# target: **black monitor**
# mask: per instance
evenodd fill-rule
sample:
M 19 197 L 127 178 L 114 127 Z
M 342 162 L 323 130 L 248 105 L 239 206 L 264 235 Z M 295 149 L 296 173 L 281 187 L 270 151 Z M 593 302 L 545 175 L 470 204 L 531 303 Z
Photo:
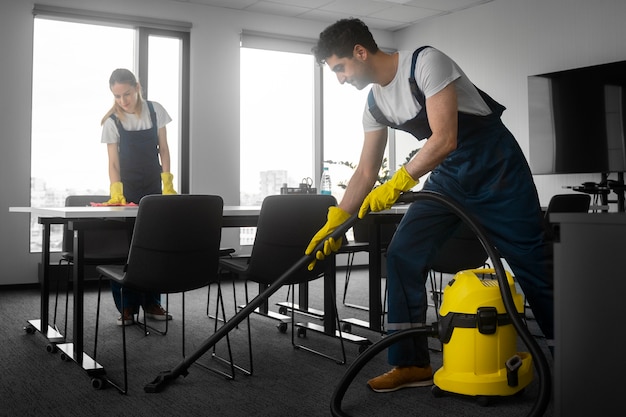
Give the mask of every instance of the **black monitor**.
M 531 76 L 528 77 L 529 130 L 529 161 L 533 174 L 609 173 L 626 171 L 625 123 L 626 119 L 626 61 L 612 63 Z

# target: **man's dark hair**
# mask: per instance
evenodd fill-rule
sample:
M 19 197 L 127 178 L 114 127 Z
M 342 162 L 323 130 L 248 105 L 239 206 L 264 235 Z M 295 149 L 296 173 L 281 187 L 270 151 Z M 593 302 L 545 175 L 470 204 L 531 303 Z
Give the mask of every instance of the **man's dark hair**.
M 340 58 L 352 56 L 355 45 L 359 44 L 374 54 L 378 51 L 378 47 L 371 33 L 365 23 L 356 18 L 350 18 L 348 19 L 341 19 L 321 32 L 317 44 L 312 50 L 316 60 L 319 64 L 323 64 L 328 57 L 335 55 Z

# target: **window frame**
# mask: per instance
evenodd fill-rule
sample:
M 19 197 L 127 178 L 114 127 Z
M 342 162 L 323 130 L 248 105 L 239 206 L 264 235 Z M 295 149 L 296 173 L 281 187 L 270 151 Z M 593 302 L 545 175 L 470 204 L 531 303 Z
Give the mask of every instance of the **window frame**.
M 150 81 L 148 74 L 149 51 L 148 46 L 150 36 L 159 36 L 179 39 L 181 43 L 181 53 L 179 58 L 180 72 L 180 83 L 179 87 L 180 97 L 180 107 L 176 111 L 176 116 L 179 120 L 178 137 L 178 188 L 180 193 L 189 193 L 190 185 L 190 129 L 189 125 L 190 115 L 190 37 L 191 23 L 141 17 L 45 5 L 35 4 L 33 8 L 33 19 L 45 19 L 63 22 L 124 28 L 135 31 L 135 70 L 144 90 L 145 96 L 149 97 L 148 92 Z M 31 245 L 31 253 L 38 253 L 40 249 Z

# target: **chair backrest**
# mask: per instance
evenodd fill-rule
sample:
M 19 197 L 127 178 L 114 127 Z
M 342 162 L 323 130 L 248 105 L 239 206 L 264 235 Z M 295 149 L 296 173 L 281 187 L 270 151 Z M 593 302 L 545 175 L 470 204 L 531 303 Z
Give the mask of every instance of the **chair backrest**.
M 301 195 L 276 195 L 265 197 L 261 207 L 255 240 L 251 254 L 246 278 L 259 283 L 271 284 L 296 263 L 304 257 L 304 251 L 312 238 L 326 222 L 329 207 L 337 204 L 334 197 L 330 195 Z M 324 262 L 317 262 L 316 266 L 313 271 L 308 271 L 305 266 L 290 277 L 285 284 L 299 283 L 314 279 L 324 271 Z
M 546 216 L 552 213 L 583 212 L 588 212 L 590 207 L 591 197 L 589 194 L 577 193 L 573 194 L 560 194 L 554 195 L 550 200 L 546 212 Z
M 555 213 L 587 213 L 589 210 L 591 201 L 591 197 L 589 194 L 579 193 L 573 193 L 569 194 L 558 194 L 551 197 L 545 213 L 544 222 L 545 240 L 549 242 L 554 240 L 554 232 L 550 224 L 550 214 Z
M 85 262 L 91 264 L 97 263 L 122 262 L 126 260 L 130 243 L 130 229 L 95 229 L 85 231 L 83 240 L 84 244 L 84 252 Z M 70 207 L 82 207 L 89 206 L 91 202 L 98 203 L 109 201 L 109 195 L 69 195 L 65 201 L 65 206 Z M 68 230 L 67 225 L 63 226 L 63 234 L 62 251 L 65 256 L 72 257 L 73 245 L 73 236 L 72 231 Z
M 223 213 L 223 201 L 220 196 L 206 195 L 150 195 L 141 199 L 139 206 L 130 248 L 124 281 L 124 286 L 140 290 L 162 293 L 173 293 L 187 291 L 205 286 L 217 280 Z
M 458 227 L 452 235 L 443 243 L 431 265 L 431 269 L 438 272 L 453 274 L 463 270 L 483 267 L 488 258 L 487 254 L 476 234 L 472 230 L 465 222 L 461 221 Z

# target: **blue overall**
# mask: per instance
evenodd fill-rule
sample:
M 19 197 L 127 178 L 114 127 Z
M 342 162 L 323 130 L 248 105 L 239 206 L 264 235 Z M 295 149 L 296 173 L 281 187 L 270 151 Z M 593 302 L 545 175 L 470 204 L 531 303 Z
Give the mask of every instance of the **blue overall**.
M 478 90 L 493 112 L 488 116 L 477 116 L 459 112 L 457 148 L 432 172 L 422 188 L 443 194 L 455 200 L 484 227 L 491 241 L 510 266 L 529 302 L 539 325 L 547 339 L 553 339 L 553 289 L 544 246 L 542 215 L 537 193 L 529 167 L 517 141 L 501 121 L 500 117 L 505 108 L 483 92 Z M 423 326 L 426 322 L 427 296 L 425 285 L 431 261 L 440 247 L 453 232 L 461 220 L 441 204 L 429 201 L 419 201 L 411 205 L 400 223 L 387 251 L 388 290 L 389 294 L 388 329 L 390 333 L 408 328 Z M 413 339 L 406 339 L 391 346 L 388 352 L 389 363 L 394 366 L 427 366 L 430 362 L 427 339 L 424 335 Z M 395 126 L 383 118 L 372 97 L 368 99 L 370 110 L 378 121 L 393 128 L 405 130 L 418 138 L 429 137 L 431 133 L 427 119 L 424 95 L 418 89 L 413 75 L 419 48 L 413 56 L 410 85 L 422 109 L 415 118 L 400 126 Z
M 151 102 L 146 101 L 150 112 L 152 127 L 146 130 L 132 131 L 125 130 L 117 117 L 113 113 L 111 117 L 115 122 L 119 132 L 120 138 L 118 146 L 120 163 L 120 173 L 125 199 L 129 202 L 138 203 L 143 196 L 151 194 L 161 194 L 162 190 L 161 177 L 162 168 L 159 161 L 158 132 L 156 114 Z M 111 282 L 111 286 L 114 300 L 117 307 L 121 312 L 123 308 L 132 308 L 136 314 L 140 305 L 147 307 L 160 304 L 160 294 L 143 294 L 126 289 L 124 295 L 124 305 L 122 306 L 119 284 Z

